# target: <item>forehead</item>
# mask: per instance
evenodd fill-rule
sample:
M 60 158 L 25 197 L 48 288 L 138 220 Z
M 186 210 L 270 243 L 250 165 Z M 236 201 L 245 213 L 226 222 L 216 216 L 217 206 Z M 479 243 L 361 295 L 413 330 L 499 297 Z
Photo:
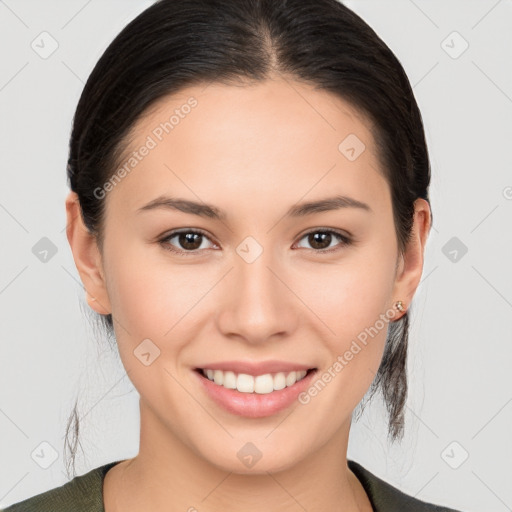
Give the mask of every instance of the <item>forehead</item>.
M 149 200 L 162 193 L 179 191 L 181 196 L 210 196 L 219 190 L 233 198 L 262 196 L 284 192 L 296 201 L 306 194 L 329 190 L 336 185 L 349 192 L 364 186 L 367 193 L 376 192 L 384 185 L 369 121 L 345 100 L 331 93 L 297 81 L 277 79 L 248 85 L 201 84 L 186 88 L 155 103 L 133 127 L 128 148 L 118 167 L 125 166 L 126 176 L 110 193 L 113 197 L 122 195 L 125 207 L 134 209 L 145 199 Z

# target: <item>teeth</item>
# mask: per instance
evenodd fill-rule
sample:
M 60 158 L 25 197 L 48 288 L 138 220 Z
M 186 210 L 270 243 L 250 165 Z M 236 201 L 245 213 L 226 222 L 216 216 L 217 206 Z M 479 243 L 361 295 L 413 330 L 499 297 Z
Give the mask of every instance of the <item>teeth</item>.
M 292 372 L 290 372 L 286 377 L 286 385 L 287 387 L 292 385 L 296 382 L 297 378 L 296 372 L 294 371 Z
M 237 391 L 245 393 L 253 393 L 255 385 L 255 378 L 249 375 L 245 374 L 239 374 L 237 378 Z
M 273 383 L 274 390 L 280 390 L 285 388 L 286 386 L 286 377 L 284 373 L 279 373 L 275 375 L 274 374 Z
M 273 376 L 270 374 L 264 374 L 253 378 L 254 384 L 254 391 L 259 394 L 266 394 L 271 393 L 274 389 Z
M 216 370 L 214 372 L 214 379 L 215 384 L 219 385 L 223 385 L 224 377 L 224 375 L 222 371 Z
M 229 389 L 236 389 L 237 387 L 237 377 L 235 373 L 231 371 L 227 371 L 225 372 L 224 373 L 223 386 Z
M 268 374 L 260 375 L 255 377 L 247 374 L 236 374 L 231 371 L 223 371 L 219 370 L 203 369 L 202 372 L 207 378 L 215 383 L 228 389 L 235 389 L 243 393 L 251 393 L 266 394 L 292 386 L 298 381 L 303 379 L 307 372 L 306 370 L 300 371 L 294 371 L 287 373 L 281 372 L 274 374 Z

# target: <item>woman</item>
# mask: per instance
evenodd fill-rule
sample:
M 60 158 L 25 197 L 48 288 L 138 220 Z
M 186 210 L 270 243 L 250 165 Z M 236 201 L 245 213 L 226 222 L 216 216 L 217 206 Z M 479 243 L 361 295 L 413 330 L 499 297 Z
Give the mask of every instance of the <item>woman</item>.
M 67 173 L 71 190 L 66 202 L 68 240 L 90 305 L 115 334 L 122 362 L 140 397 L 140 447 L 137 457 L 104 465 L 60 487 L 6 508 L 8 512 L 39 510 L 116 511 L 224 510 L 449 511 L 406 495 L 346 456 L 352 414 L 367 392 L 382 391 L 388 409 L 390 439 L 401 439 L 407 390 L 406 371 L 408 311 L 421 277 L 425 245 L 432 221 L 428 195 L 430 169 L 421 116 L 405 73 L 395 56 L 364 21 L 336 0 L 160 0 L 134 19 L 111 43 L 88 79 L 75 114 Z

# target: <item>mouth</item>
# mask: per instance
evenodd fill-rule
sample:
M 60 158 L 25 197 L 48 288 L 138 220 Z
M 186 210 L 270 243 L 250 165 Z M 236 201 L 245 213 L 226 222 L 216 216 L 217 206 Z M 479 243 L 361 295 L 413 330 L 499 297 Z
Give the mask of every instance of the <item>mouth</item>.
M 215 368 L 208 368 L 209 364 L 205 363 L 205 368 L 195 368 L 192 373 L 196 375 L 198 383 L 205 394 L 211 401 L 233 415 L 253 419 L 270 417 L 281 412 L 298 403 L 298 396 L 311 386 L 318 368 L 309 368 L 303 365 L 278 361 L 267 361 L 259 364 L 237 361 L 210 364 Z
M 247 394 L 268 394 L 288 388 L 293 386 L 304 379 L 317 370 L 317 368 L 311 368 L 307 370 L 297 370 L 286 372 L 269 373 L 258 375 L 252 375 L 245 373 L 238 373 L 234 371 L 204 368 L 196 368 L 195 371 L 202 377 L 210 381 L 221 388 L 232 390 Z

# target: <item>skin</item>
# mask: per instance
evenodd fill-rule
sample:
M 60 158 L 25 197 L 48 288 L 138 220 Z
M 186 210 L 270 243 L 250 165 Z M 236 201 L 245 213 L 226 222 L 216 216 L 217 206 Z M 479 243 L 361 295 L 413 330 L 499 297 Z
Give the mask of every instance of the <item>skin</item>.
M 112 313 L 122 362 L 140 396 L 140 445 L 138 455 L 115 466 L 106 475 L 104 486 L 105 512 L 145 510 L 162 511 L 235 511 L 372 511 L 371 505 L 361 484 L 347 466 L 346 454 L 352 413 L 368 389 L 382 360 L 387 328 L 382 329 L 309 404 L 294 403 L 290 408 L 265 418 L 249 419 L 224 411 L 205 394 L 192 371 L 203 363 L 227 360 L 283 360 L 307 364 L 323 373 L 349 349 L 352 341 L 401 299 L 407 308 L 421 279 L 425 244 L 430 227 L 430 208 L 423 198 L 416 201 L 412 240 L 404 254 L 399 256 L 389 187 L 381 172 L 369 122 L 348 103 L 332 94 L 280 76 L 261 83 L 241 86 L 214 84 L 191 87 L 164 99 L 134 126 L 131 151 L 141 147 L 154 129 L 192 96 L 199 104 L 106 195 L 105 240 L 102 252 L 83 224 L 74 192 L 67 197 L 68 239 L 91 307 L 100 314 Z M 223 222 L 165 208 L 140 212 L 136 210 L 162 194 L 213 204 L 228 214 Z M 331 197 L 339 193 L 367 203 L 372 209 L 344 208 L 296 218 L 282 217 L 294 203 Z M 168 251 L 158 240 L 177 228 L 203 229 L 209 238 L 199 239 L 194 254 L 180 255 Z M 304 234 L 315 228 L 333 228 L 352 236 L 353 243 L 343 247 L 335 236 L 318 246 Z M 352 162 L 337 149 L 347 134 L 356 134 L 367 148 Z M 248 235 L 256 239 L 264 251 L 253 263 L 247 263 L 235 250 Z M 132 352 L 147 337 L 159 348 L 160 356 L 146 367 Z M 236 454 L 250 440 L 263 455 L 251 469 L 243 466 Z M 185 251 L 177 236 L 166 243 Z M 338 247 L 337 251 L 321 255 L 321 250 Z

